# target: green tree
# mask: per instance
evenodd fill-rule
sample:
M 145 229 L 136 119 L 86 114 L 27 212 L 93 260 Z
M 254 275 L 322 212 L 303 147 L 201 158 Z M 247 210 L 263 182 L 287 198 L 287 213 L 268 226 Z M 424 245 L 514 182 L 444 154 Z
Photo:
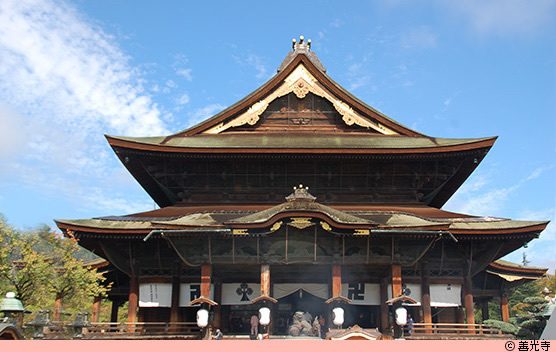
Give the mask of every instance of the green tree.
M 545 278 L 540 280 L 530 282 L 515 288 L 509 297 L 509 303 L 511 315 L 508 324 L 494 319 L 486 320 L 482 322 L 488 326 L 500 328 L 503 332 L 514 334 L 517 338 L 524 339 L 538 339 L 546 325 L 547 319 L 541 314 L 548 303 L 541 292 L 543 288 L 553 285 L 550 281 Z
M 2 283 L 4 294 L 9 291 L 14 291 L 23 304 L 27 306 L 39 303 L 40 299 L 40 290 L 48 279 L 47 272 L 49 264 L 43 254 L 36 252 L 33 248 L 37 241 L 34 237 L 22 233 L 7 224 L 4 218 L 0 216 L 0 283 Z
M 63 301 L 73 297 L 87 297 L 91 299 L 96 296 L 105 297 L 110 285 L 102 285 L 105 278 L 94 269 L 85 265 L 84 261 L 76 258 L 75 254 L 80 248 L 74 238 L 65 238 L 55 232 L 47 231 L 41 231 L 39 234 L 42 239 L 51 245 L 49 256 L 50 265 L 47 270 L 49 279 L 46 283 L 46 289 L 55 296 L 55 300 L 53 320 L 58 321 L 62 319 L 60 315 L 63 310 L 62 303 Z

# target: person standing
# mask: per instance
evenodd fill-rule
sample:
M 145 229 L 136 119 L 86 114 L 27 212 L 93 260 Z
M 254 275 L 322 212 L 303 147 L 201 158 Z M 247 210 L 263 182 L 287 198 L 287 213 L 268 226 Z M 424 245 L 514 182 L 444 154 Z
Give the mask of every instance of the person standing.
M 407 323 L 408 335 L 411 335 L 412 333 L 412 332 L 414 321 L 410 314 L 408 314 Z
M 251 318 L 250 322 L 251 326 L 251 330 L 250 335 L 256 337 L 258 334 L 258 329 L 259 319 L 257 315 L 252 315 Z

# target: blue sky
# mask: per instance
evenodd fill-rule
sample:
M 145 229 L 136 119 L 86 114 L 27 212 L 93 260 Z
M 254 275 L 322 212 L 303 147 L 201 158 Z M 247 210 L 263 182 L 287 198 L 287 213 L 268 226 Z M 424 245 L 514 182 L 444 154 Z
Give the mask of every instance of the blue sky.
M 458 138 L 500 136 L 481 165 L 443 209 L 478 215 L 528 220 L 549 220 L 553 221 L 539 239 L 505 259 L 520 263 L 524 251 L 533 266 L 556 268 L 556 180 L 556 1 L 535 0 L 429 1 L 288 1 L 272 2 L 250 1 L 156 1 L 117 0 L 73 1 L 4 0 L 0 2 L 0 210 L 16 227 L 31 228 L 42 222 L 54 228 L 53 218 L 87 218 L 105 215 L 117 215 L 153 209 L 154 203 L 122 166 L 104 139 L 103 134 L 141 136 L 166 134 L 182 130 L 224 109 L 257 88 L 274 74 L 291 47 L 291 38 L 312 38 L 312 47 L 332 78 L 368 104 L 409 127 L 432 136 Z

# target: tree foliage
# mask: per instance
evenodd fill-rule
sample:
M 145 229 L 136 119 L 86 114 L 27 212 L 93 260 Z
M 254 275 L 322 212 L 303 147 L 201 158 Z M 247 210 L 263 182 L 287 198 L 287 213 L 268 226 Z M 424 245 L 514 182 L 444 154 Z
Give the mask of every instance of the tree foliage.
M 541 292 L 544 287 L 549 288 L 551 292 L 554 292 L 554 279 L 543 278 L 543 279 L 530 282 L 514 288 L 509 296 L 509 302 L 511 317 L 508 324 L 495 319 L 485 320 L 484 323 L 488 326 L 500 328 L 503 332 L 512 334 L 521 339 L 538 339 L 545 327 L 548 319 L 541 314 L 548 303 L 548 301 Z
M 94 259 L 94 255 L 79 247 L 76 240 L 71 238 L 65 238 L 59 234 L 52 231 L 46 225 L 34 230 L 24 231 L 18 230 L 8 224 L 0 213 L 0 287 L 2 295 L 12 290 L 28 310 L 53 309 L 55 297 L 63 298 L 65 306 L 74 311 L 82 311 L 92 305 L 92 297 L 98 296 L 105 297 L 110 285 L 103 285 L 104 277 L 84 262 L 83 258 Z

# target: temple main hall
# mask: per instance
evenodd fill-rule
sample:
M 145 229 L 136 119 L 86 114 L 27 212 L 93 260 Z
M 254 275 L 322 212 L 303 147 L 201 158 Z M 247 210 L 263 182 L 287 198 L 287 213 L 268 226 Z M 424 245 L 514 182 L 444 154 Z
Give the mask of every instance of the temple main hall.
M 441 208 L 480 164 L 497 137 L 459 139 L 431 137 L 410 129 L 364 103 L 334 81 L 311 48 L 311 41 L 300 38 L 278 68 L 275 76 L 240 101 L 195 126 L 168 136 L 148 137 L 105 136 L 120 161 L 158 205 L 159 209 L 129 215 L 55 221 L 64 234 L 78 238 L 80 244 L 110 262 L 106 275 L 113 284 L 107 298 L 113 302 L 112 321 L 117 318 L 118 306 L 128 301 L 128 322 L 196 322 L 198 310 L 204 306 L 209 313 L 208 325 L 229 334 L 249 334 L 249 319 L 263 307 L 270 308 L 269 334 L 286 336 L 296 311 L 322 318 L 328 327 L 377 329 L 384 334 L 396 329 L 393 309 L 402 305 L 417 323 L 475 323 L 474 306 L 485 309 L 489 299 L 500 299 L 503 319 L 508 320 L 507 289 L 517 284 L 543 276 L 546 269 L 530 268 L 498 260 L 540 236 L 548 221 L 521 221 L 449 212 Z M 342 324 L 335 326 L 332 310 L 340 306 L 344 313 Z

